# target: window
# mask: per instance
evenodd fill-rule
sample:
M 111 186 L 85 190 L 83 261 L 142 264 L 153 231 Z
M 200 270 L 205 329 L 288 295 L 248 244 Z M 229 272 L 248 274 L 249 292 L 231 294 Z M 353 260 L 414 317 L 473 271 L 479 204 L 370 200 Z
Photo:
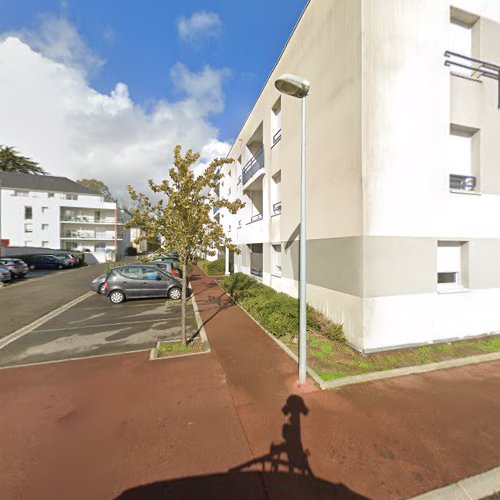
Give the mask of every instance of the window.
M 25 217 L 24 215 L 25 220 L 32 220 L 33 216 L 33 211 L 31 206 L 25 206 Z
M 271 212 L 273 216 L 281 213 L 281 170 L 272 177 L 271 192 L 272 208 Z
M 450 172 L 450 188 L 455 190 L 472 191 L 476 190 L 478 184 L 477 179 L 479 171 L 479 148 L 480 132 L 476 129 L 450 124 L 449 149 L 448 155 Z
M 78 195 L 74 194 L 65 194 L 64 197 L 67 200 L 78 200 Z
M 28 240 L 24 242 L 24 245 L 25 247 L 32 246 L 32 243 L 34 243 L 30 240 Z
M 49 242 L 47 241 L 42 241 L 42 247 L 49 247 Z
M 14 192 L 14 196 L 28 197 L 29 196 L 29 192 L 25 190 L 15 190 Z
M 448 46 L 449 51 L 463 55 L 467 57 L 473 57 L 474 39 L 474 26 L 479 18 L 474 15 L 452 7 L 450 13 L 449 37 Z M 453 66 L 453 73 L 468 77 L 473 77 L 475 73 L 471 70 Z M 467 61 L 462 60 L 460 63 L 470 65 Z
M 282 251 L 281 244 L 273 244 L 272 247 L 272 274 L 276 276 L 281 276 L 282 274 L 282 266 L 281 261 Z
M 121 272 L 122 275 L 128 278 L 135 279 L 141 279 L 141 267 L 137 266 L 133 267 L 131 266 L 123 269 Z
M 33 231 L 33 227 L 32 223 L 25 223 L 24 226 L 24 232 L 27 233 L 32 233 Z
M 48 194 L 48 198 L 50 198 L 54 197 L 54 193 L 53 192 L 49 192 Z
M 152 268 L 146 267 L 147 268 L 143 268 L 143 279 L 148 280 L 156 280 L 160 278 L 160 275 L 158 271 Z
M 42 213 L 46 213 L 48 212 L 48 208 L 50 207 L 43 206 L 42 208 L 41 206 L 41 211 Z
M 468 247 L 466 242 L 444 241 L 439 241 L 437 248 L 437 288 L 439 292 L 454 291 L 467 288 L 467 273 L 468 267 L 467 263 L 468 257 Z
M 279 98 L 274 105 L 272 109 L 271 118 L 271 124 L 272 144 L 273 146 L 280 141 L 281 137 L 281 98 Z
M 42 224 L 41 227 L 42 230 L 48 230 L 49 226 L 48 224 Z

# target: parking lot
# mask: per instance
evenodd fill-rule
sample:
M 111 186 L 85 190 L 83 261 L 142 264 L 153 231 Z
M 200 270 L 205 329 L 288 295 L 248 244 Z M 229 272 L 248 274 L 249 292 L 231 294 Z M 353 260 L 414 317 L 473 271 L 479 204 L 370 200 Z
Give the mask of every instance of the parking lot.
M 166 302 L 162 299 L 129 301 L 119 305 L 113 305 L 103 296 L 93 294 L 84 300 L 18 339 L 0 349 L 0 366 L 3 367 L 41 363 L 151 349 L 158 340 L 179 340 L 180 330 L 180 302 L 170 301 Z M 189 304 L 187 317 L 188 335 L 196 333 L 196 322 L 193 309 Z

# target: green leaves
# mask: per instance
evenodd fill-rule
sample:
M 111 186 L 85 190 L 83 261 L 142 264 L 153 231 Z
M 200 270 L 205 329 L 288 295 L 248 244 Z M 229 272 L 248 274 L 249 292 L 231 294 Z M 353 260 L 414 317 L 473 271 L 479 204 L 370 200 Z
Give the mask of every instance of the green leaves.
M 214 159 L 201 175 L 195 176 L 192 166 L 199 160 L 199 154 L 188 149 L 183 157 L 181 145 L 174 148 L 174 164 L 168 171 L 168 177 L 160 182 L 148 181 L 149 186 L 153 193 L 161 195 L 160 199 L 154 203 L 146 194 L 136 191 L 131 185 L 127 188 L 135 207 L 132 211 L 131 219 L 126 226 L 138 226 L 143 232 L 141 239 L 159 239 L 161 243 L 161 251 L 178 251 L 180 262 L 189 261 L 199 253 L 212 254 L 216 247 L 225 246 L 239 254 L 238 249 L 225 234 L 220 223 L 211 217 L 214 208 L 223 208 L 234 214 L 245 206 L 241 200 L 231 201 L 224 199 L 219 199 L 213 194 L 222 176 L 219 168 L 234 161 L 228 158 Z
M 29 158 L 20 155 L 13 147 L 5 146 L 0 146 L 0 171 L 22 173 L 28 174 L 45 175 L 47 172 L 36 162 Z

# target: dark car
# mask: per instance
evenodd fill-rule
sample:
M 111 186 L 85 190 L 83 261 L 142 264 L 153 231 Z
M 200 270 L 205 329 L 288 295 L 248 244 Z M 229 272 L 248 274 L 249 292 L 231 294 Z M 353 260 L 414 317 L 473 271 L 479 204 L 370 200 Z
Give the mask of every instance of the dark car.
M 28 267 L 26 263 L 21 259 L 15 258 L 5 257 L 7 258 L 0 258 L 0 265 L 6 266 L 9 270 L 12 278 L 24 278 L 28 271 Z
M 108 273 L 104 285 L 104 292 L 109 298 L 112 303 L 117 304 L 121 303 L 127 299 L 140 298 L 167 297 L 174 300 L 180 299 L 182 292 L 182 285 L 180 281 L 172 275 L 162 271 L 154 266 L 146 264 L 142 265 L 134 264 L 115 268 Z
M 75 255 L 69 253 L 67 254 L 61 254 L 57 256 L 60 256 L 67 259 L 71 267 L 75 267 L 80 265 L 79 260 Z
M 37 269 L 63 269 L 69 266 L 68 265 L 65 260 L 57 256 L 53 255 L 35 255 L 29 256 L 27 264 L 30 270 Z

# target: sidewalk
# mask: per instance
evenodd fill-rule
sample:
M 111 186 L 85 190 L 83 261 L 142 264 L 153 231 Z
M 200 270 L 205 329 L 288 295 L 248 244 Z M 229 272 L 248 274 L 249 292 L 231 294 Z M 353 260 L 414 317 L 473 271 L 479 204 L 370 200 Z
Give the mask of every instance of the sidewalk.
M 500 465 L 500 427 L 497 422 L 500 412 L 500 361 L 369 383 L 332 391 L 321 391 L 310 385 L 300 389 L 296 384 L 296 365 L 244 312 L 227 297 L 211 278 L 198 276 L 192 284 L 211 346 L 226 376 L 228 386 L 252 453 L 256 457 L 269 455 L 271 443 L 280 441 L 284 419 L 281 409 L 291 394 L 299 395 L 306 408 L 302 415 L 300 447 L 309 451 L 308 463 L 314 475 L 330 483 L 345 485 L 350 492 L 371 498 L 408 498 L 488 470 Z

